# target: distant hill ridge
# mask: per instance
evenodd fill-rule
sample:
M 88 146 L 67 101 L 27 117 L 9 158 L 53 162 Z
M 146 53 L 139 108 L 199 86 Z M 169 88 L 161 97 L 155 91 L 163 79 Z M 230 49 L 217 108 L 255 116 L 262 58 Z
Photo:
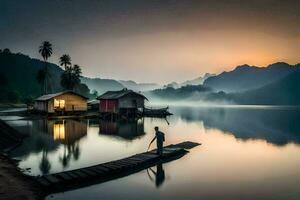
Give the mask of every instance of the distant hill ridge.
M 284 69 L 285 74 L 282 78 L 278 78 L 279 76 L 272 82 L 255 89 L 251 89 L 246 91 L 242 91 L 226 93 L 222 91 L 217 91 L 214 87 L 214 90 L 206 85 L 192 86 L 187 86 L 175 89 L 173 88 L 168 88 L 157 90 L 152 91 L 150 95 L 155 99 L 156 97 L 158 100 L 162 99 L 170 101 L 181 101 L 194 102 L 194 104 L 200 103 L 201 101 L 207 103 L 229 104 L 252 105 L 300 105 L 300 69 L 299 64 L 295 65 L 287 66 L 292 70 L 287 73 L 286 70 L 286 64 L 280 64 L 276 63 L 268 66 L 268 71 L 272 68 L 280 69 Z M 235 68 L 235 73 L 240 70 L 244 73 L 248 74 L 248 70 L 252 71 L 255 68 L 245 65 Z M 234 84 L 238 85 L 240 84 L 237 80 Z M 222 80 L 222 77 L 217 81 Z M 255 82 L 255 78 L 253 81 Z
M 300 105 L 300 68 L 298 68 L 294 71 L 281 79 L 269 84 L 257 89 L 255 89 L 240 93 L 234 95 L 234 97 L 237 103 L 242 104 L 274 105 Z
M 123 80 L 119 80 L 120 83 L 124 86 L 129 89 L 131 89 L 135 91 L 147 91 L 157 89 L 162 87 L 161 85 L 154 83 L 136 83 L 135 81 L 129 80 L 127 81 Z
M 205 80 L 210 77 L 215 76 L 215 74 L 206 73 L 204 76 L 201 76 L 194 79 L 185 81 L 181 83 L 178 83 L 174 81 L 165 85 L 164 87 L 166 88 L 169 87 L 178 88 L 190 85 L 194 86 L 198 85 L 202 85 Z
M 299 68 L 300 64 L 292 65 L 288 64 L 284 62 L 278 62 L 265 67 L 261 67 L 245 65 L 238 66 L 233 70 L 228 72 L 224 72 L 218 75 L 208 78 L 204 81 L 204 85 L 208 87 L 212 88 L 216 91 L 233 92 L 241 92 L 258 88 L 264 86 L 282 78 L 289 74 L 293 72 L 298 68 Z

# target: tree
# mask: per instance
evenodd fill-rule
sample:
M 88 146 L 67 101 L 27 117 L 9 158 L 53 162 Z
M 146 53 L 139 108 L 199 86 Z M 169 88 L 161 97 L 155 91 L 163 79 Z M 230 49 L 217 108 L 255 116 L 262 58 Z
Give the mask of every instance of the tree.
M 62 67 L 63 65 L 66 71 L 67 69 L 67 68 L 71 66 L 71 57 L 69 55 L 65 54 L 61 56 L 59 62 Z
M 10 49 L 6 48 L 4 50 L 3 48 L 3 53 L 6 54 L 10 54 L 11 53 Z
M 67 67 L 65 71 L 62 73 L 61 78 L 61 85 L 64 89 L 69 90 L 70 90 L 74 91 L 75 87 L 79 85 L 80 85 L 81 67 L 79 65 L 75 65 L 72 67 Z
M 75 64 L 73 67 L 73 72 L 75 76 L 79 79 L 82 73 L 81 67 L 80 66 Z
M 49 56 L 50 58 L 53 52 L 52 49 L 52 44 L 50 42 L 46 41 L 44 41 L 39 47 L 39 52 L 42 56 L 45 63 L 44 72 L 45 72 L 45 76 L 43 81 L 44 83 L 44 89 L 43 93 L 46 94 L 48 93 L 48 87 L 49 87 L 48 83 L 48 79 L 50 76 L 49 72 L 48 71 L 48 61 L 47 63 Z

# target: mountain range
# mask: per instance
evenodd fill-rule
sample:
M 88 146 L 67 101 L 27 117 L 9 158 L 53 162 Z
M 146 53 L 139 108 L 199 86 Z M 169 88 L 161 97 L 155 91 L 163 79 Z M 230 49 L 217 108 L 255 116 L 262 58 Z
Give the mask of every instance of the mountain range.
M 202 102 L 230 104 L 281 105 L 300 105 L 300 64 L 292 65 L 282 62 L 278 62 L 262 68 L 246 65 L 239 66 L 229 72 L 224 72 L 218 75 L 207 78 L 201 87 L 201 90 L 197 89 L 201 86 L 195 88 L 189 87 L 171 88 L 173 89 L 167 88 L 152 91 L 150 95 L 153 99 L 174 101 L 173 100 L 179 101 L 193 101 L 196 103 Z
M 108 79 L 81 77 L 81 82 L 87 86 L 90 91 L 96 90 L 100 94 L 108 90 L 119 90 L 125 87 L 136 91 L 140 91 L 154 98 L 158 98 L 171 101 L 176 100 L 198 100 L 211 102 L 211 101 L 241 104 L 297 105 L 300 105 L 300 64 L 292 65 L 283 62 L 279 62 L 264 67 L 260 67 L 245 65 L 238 66 L 233 70 L 228 72 L 224 72 L 217 75 L 207 74 L 202 77 L 180 83 L 175 82 L 164 86 L 153 83 L 138 83 L 131 81 Z M 36 75 L 39 69 L 44 68 L 44 62 L 19 53 L 2 53 L 0 55 L 0 89 L 1 95 L 0 101 L 3 101 L 3 97 L 9 96 L 11 100 L 19 96 L 21 101 L 30 96 L 34 98 L 40 95 L 41 89 L 36 80 Z M 48 66 L 51 76 L 49 82 L 51 86 L 51 92 L 62 91 L 59 80 L 63 70 L 57 65 L 49 62 Z
M 233 70 L 228 72 L 224 72 L 218 75 L 207 78 L 204 82 L 204 86 L 211 87 L 216 91 L 233 92 L 241 92 L 245 91 L 259 88 L 278 80 L 284 77 L 290 73 L 295 71 L 296 69 L 300 67 L 300 64 L 294 65 L 290 65 L 286 63 L 282 62 L 278 62 L 264 67 L 250 66 L 246 64 L 244 65 L 238 66 Z

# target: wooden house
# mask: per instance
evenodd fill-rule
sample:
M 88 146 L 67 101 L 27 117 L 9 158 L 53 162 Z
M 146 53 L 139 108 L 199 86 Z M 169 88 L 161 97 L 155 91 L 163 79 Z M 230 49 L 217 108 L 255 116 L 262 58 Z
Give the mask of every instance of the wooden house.
M 66 91 L 58 93 L 43 95 L 36 99 L 34 105 L 34 109 L 41 112 L 51 113 L 60 112 L 78 112 L 87 111 L 87 102 L 88 98 L 76 93 L 72 91 Z
M 126 89 L 122 89 L 124 90 L 116 91 L 108 91 L 103 94 L 97 98 L 100 102 L 99 109 L 100 113 L 111 113 L 121 115 L 136 115 L 138 111 L 142 111 L 144 107 L 144 99 L 148 100 L 145 96 L 139 93 Z

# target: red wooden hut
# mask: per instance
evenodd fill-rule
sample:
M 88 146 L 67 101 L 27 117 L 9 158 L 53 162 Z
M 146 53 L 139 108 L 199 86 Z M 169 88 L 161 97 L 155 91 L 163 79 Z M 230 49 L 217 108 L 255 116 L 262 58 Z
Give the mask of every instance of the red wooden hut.
M 100 106 L 99 107 L 100 113 L 111 113 L 123 115 L 123 114 L 128 115 L 135 114 L 140 110 L 142 111 L 144 107 L 144 99 L 148 100 L 145 96 L 139 93 L 126 89 L 122 89 L 124 90 L 114 91 L 108 91 L 103 94 L 97 98 L 100 102 Z

